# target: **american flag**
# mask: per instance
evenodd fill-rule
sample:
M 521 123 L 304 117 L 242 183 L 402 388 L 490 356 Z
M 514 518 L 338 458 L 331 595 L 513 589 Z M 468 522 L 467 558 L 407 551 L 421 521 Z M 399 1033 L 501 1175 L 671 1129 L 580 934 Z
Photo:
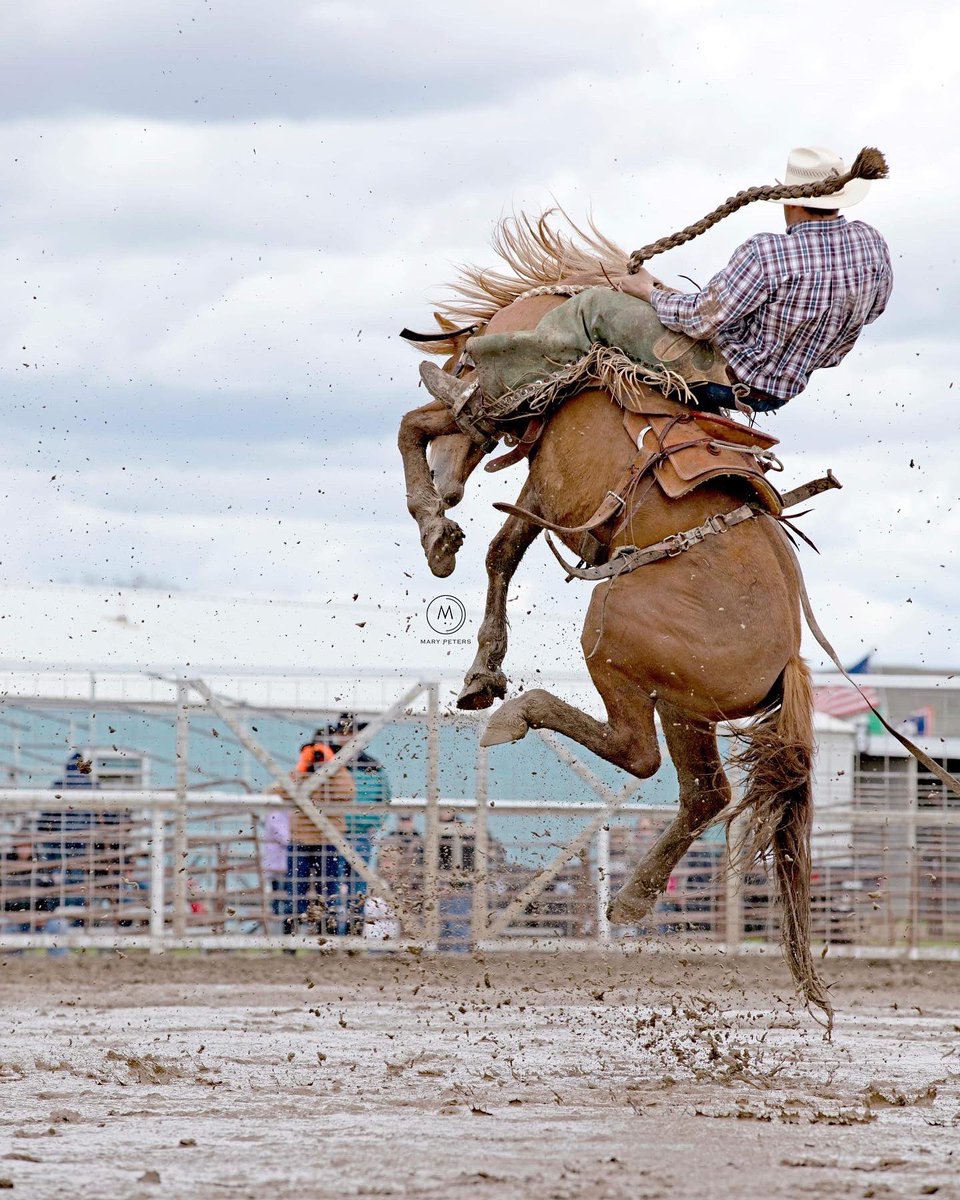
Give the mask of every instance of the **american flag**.
M 839 718 L 850 717 L 869 710 L 871 704 L 876 706 L 879 697 L 876 689 L 869 686 L 862 686 L 863 696 L 850 684 L 818 687 L 814 689 L 814 704 L 817 711 Z

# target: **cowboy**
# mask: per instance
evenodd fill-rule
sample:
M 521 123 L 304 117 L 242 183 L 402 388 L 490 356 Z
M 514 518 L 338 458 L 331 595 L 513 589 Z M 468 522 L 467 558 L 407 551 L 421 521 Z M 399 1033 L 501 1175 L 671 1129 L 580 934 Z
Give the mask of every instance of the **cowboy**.
M 649 364 L 665 380 L 681 378 L 681 394 L 708 411 L 747 406 L 755 411 L 775 411 L 805 389 L 813 370 L 837 365 L 853 347 L 863 328 L 883 313 L 893 285 L 889 249 L 878 231 L 860 221 L 848 222 L 839 210 L 862 201 L 870 187 L 868 178 L 853 178 L 829 195 L 817 195 L 815 185 L 848 173 L 842 160 L 828 148 L 796 148 L 789 154 L 784 186 L 814 188 L 814 195 L 772 201 L 784 205 L 786 234 L 763 233 L 748 239 L 700 293 L 684 293 L 668 288 L 645 269 L 613 278 L 613 287 L 591 287 L 549 312 L 532 331 L 472 337 L 465 345 L 478 373 L 469 383 L 460 382 L 429 361 L 420 365 L 421 376 L 430 393 L 450 406 L 455 416 L 476 401 L 535 398 L 559 370 L 581 361 L 598 345 L 613 347 L 638 363 Z

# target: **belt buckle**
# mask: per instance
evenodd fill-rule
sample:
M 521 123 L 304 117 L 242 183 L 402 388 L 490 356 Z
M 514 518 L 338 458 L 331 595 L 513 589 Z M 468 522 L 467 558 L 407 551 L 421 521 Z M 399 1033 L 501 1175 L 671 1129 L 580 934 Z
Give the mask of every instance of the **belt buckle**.
M 664 540 L 667 557 L 675 557 L 690 549 L 693 544 L 687 532 L 682 532 L 667 536 Z
M 726 522 L 725 517 L 721 514 L 716 514 L 710 516 L 705 523 L 714 534 L 722 534 L 729 531 L 729 527 Z

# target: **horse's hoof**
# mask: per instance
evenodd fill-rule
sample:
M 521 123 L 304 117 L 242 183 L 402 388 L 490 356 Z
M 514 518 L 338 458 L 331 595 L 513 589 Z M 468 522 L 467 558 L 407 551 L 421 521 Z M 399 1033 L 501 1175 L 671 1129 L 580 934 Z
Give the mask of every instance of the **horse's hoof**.
M 438 516 L 425 523 L 421 533 L 421 541 L 430 569 L 435 576 L 442 578 L 449 576 L 454 570 L 456 565 L 456 556 L 464 541 L 464 533 L 459 525 L 445 517 Z
M 494 671 L 478 671 L 468 675 L 456 702 L 458 708 L 471 711 L 489 708 L 496 699 L 502 699 L 506 693 L 506 678 L 502 670 Z
M 654 910 L 657 897 L 642 898 L 626 897 L 621 893 L 611 901 L 607 908 L 606 917 L 612 924 L 624 925 L 640 923 Z
M 512 707 L 512 702 L 502 707 L 491 717 L 485 728 L 480 741 L 481 747 L 487 747 L 514 742 L 522 739 L 530 729 L 527 721 L 518 708 Z

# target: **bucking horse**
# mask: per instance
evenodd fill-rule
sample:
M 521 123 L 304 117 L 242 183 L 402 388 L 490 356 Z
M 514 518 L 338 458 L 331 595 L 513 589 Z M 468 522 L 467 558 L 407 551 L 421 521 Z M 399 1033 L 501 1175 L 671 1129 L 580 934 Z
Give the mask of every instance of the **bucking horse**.
M 606 720 L 596 719 L 546 690 L 535 689 L 506 700 L 490 717 L 481 738 L 484 746 L 519 741 L 531 729 L 553 729 L 642 780 L 653 775 L 662 763 L 655 714 L 680 781 L 677 817 L 635 868 L 609 908 L 612 922 L 634 924 L 649 914 L 678 862 L 698 835 L 718 819 L 745 818 L 747 855 L 771 859 L 782 911 L 781 934 L 785 957 L 802 1000 L 832 1020 L 831 1004 L 810 952 L 810 837 L 812 821 L 813 699 L 810 671 L 801 656 L 803 580 L 775 489 L 765 482 L 773 441 L 741 422 L 698 413 L 640 381 L 619 388 L 585 380 L 538 422 L 513 429 L 511 462 L 526 458 L 528 473 L 516 503 L 486 552 L 488 587 L 478 647 L 457 702 L 460 709 L 485 709 L 506 696 L 507 590 L 526 550 L 545 528 L 584 563 L 584 535 L 590 533 L 594 566 L 572 566 L 554 549 L 569 574 L 595 580 L 580 638 L 588 671 L 605 707 Z M 592 228 L 567 235 L 543 220 L 502 222 L 493 241 L 508 269 L 497 272 L 464 271 L 457 304 L 448 306 L 428 347 L 449 356 L 444 369 L 456 370 L 468 335 L 532 329 L 546 312 L 583 286 L 596 286 L 627 268 L 628 255 Z M 434 401 L 403 416 L 399 436 L 409 505 L 432 573 L 443 578 L 453 571 L 464 533 L 447 514 L 492 443 L 466 434 L 445 405 Z M 718 723 L 738 722 L 740 797 L 735 804 L 718 745 Z

